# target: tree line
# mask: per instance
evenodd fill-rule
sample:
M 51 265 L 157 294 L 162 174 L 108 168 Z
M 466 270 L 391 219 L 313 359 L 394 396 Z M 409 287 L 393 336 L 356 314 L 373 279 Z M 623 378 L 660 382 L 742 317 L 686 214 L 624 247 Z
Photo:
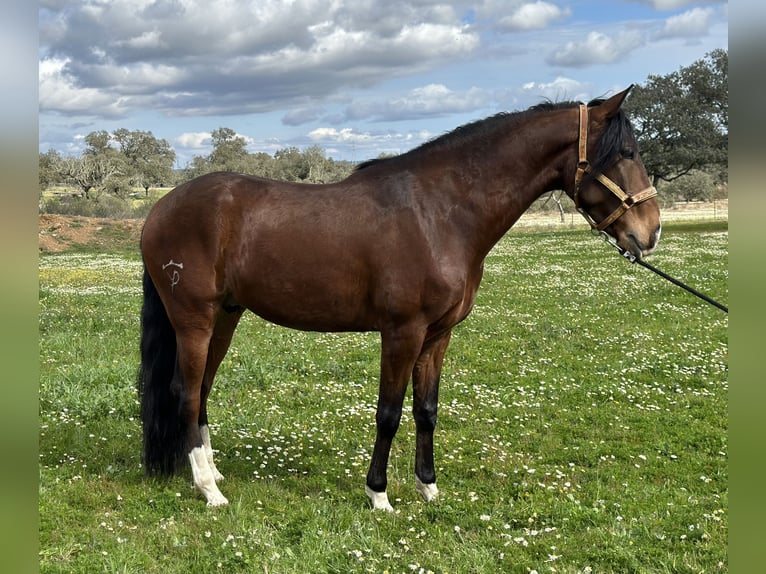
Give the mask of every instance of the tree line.
M 151 131 L 133 131 L 119 129 L 111 133 L 104 131 L 91 132 L 85 138 L 86 148 L 80 156 L 63 156 L 53 149 L 39 155 L 39 177 L 40 191 L 61 185 L 73 187 L 77 194 L 87 199 L 99 198 L 104 192 L 124 199 L 140 188 L 148 196 L 150 188 L 169 187 L 205 173 L 220 171 L 242 172 L 282 180 L 316 183 L 326 183 L 339 180 L 350 174 L 356 164 L 348 161 L 339 161 L 326 157 L 324 149 L 316 144 L 301 151 L 296 147 L 288 147 L 277 151 L 273 156 L 263 152 L 251 153 L 247 152 L 245 139 L 229 128 L 222 127 L 212 132 L 213 151 L 207 156 L 195 156 L 183 170 L 174 170 L 176 155 L 167 140 L 156 138 Z
M 195 156 L 183 170 L 174 170 L 176 155 L 168 141 L 154 137 L 151 131 L 131 131 L 124 129 L 91 132 L 85 138 L 86 148 L 80 156 L 64 156 L 52 149 L 39 155 L 40 192 L 56 185 L 70 186 L 85 199 L 97 199 L 104 194 L 124 199 L 140 188 L 147 197 L 151 188 L 172 186 L 196 176 L 215 171 L 235 171 L 283 180 L 316 183 L 327 183 L 343 179 L 354 169 L 354 162 L 329 159 L 321 146 L 315 145 L 302 150 L 295 147 L 281 149 L 272 154 L 247 152 L 245 139 L 226 126 L 212 131 L 212 152 L 206 156 Z M 709 53 L 703 58 L 670 74 L 649 76 L 645 83 L 635 86 L 624 106 L 632 121 L 644 163 L 650 176 L 665 202 L 699 200 L 709 200 L 725 191 L 728 180 L 728 51 L 720 49 Z

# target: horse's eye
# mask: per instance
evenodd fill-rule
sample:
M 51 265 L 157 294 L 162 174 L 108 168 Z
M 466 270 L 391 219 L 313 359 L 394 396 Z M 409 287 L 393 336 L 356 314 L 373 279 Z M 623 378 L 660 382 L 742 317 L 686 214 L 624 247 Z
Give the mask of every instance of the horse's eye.
M 631 149 L 626 149 L 622 151 L 621 155 L 622 159 L 633 160 L 634 158 L 634 151 Z

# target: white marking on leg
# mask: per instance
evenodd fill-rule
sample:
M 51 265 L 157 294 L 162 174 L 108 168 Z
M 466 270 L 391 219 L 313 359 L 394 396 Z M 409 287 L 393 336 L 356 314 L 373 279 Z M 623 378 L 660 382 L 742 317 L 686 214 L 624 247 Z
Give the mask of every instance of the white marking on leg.
M 387 512 L 393 512 L 394 510 L 389 502 L 386 491 L 380 492 L 376 492 L 369 488 L 369 486 L 365 486 L 365 491 L 372 503 L 373 510 L 383 510 Z
M 205 447 L 194 447 L 189 454 L 189 459 L 191 464 L 194 484 L 197 489 L 205 496 L 208 506 L 219 506 L 228 504 L 228 500 L 221 493 L 216 484 L 213 473 L 208 463 Z
M 439 491 L 435 483 L 423 483 L 417 476 L 415 477 L 416 489 L 417 491 L 427 503 L 433 500 L 439 495 Z
M 216 482 L 223 481 L 224 477 L 218 470 L 215 465 L 213 457 L 213 450 L 211 444 L 210 434 L 208 425 L 200 425 L 200 431 L 206 456 Z

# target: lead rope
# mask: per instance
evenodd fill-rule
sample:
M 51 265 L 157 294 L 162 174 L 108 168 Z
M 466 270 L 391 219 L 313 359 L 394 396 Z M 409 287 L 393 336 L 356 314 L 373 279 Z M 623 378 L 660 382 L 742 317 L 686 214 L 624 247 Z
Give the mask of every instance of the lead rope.
M 728 308 L 711 298 L 690 287 L 677 279 L 667 274 L 641 259 L 629 251 L 622 248 L 617 244 L 615 240 L 604 231 L 597 232 L 605 241 L 617 249 L 620 254 L 631 263 L 637 263 L 685 290 L 728 314 Z

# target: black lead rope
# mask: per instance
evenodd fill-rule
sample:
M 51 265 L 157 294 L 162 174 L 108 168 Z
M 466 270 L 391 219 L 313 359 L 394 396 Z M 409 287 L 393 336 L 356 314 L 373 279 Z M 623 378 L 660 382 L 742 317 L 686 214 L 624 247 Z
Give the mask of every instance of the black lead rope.
M 723 305 L 709 297 L 690 287 L 678 280 L 670 276 L 648 263 L 641 259 L 636 258 L 635 262 L 680 287 L 712 305 L 727 313 L 729 308 Z
M 598 234 L 604 238 L 606 242 L 615 247 L 625 259 L 632 263 L 637 263 L 674 284 L 723 311 L 728 313 L 728 308 L 711 298 L 690 287 L 682 282 L 667 274 L 641 259 L 637 257 L 632 253 L 623 249 L 617 245 L 613 238 L 612 238 L 602 231 Z

